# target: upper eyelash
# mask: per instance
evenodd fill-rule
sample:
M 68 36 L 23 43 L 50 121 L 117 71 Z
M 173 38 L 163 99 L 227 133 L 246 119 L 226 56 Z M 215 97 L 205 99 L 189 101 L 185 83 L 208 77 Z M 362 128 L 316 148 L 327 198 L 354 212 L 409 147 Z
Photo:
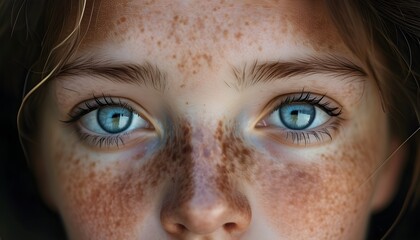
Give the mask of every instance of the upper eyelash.
M 117 106 L 125 108 L 130 111 L 134 112 L 133 108 L 126 103 L 122 102 L 120 98 L 116 101 L 112 97 L 103 95 L 101 97 L 97 97 L 94 94 L 93 97 L 94 102 L 92 106 L 89 100 L 83 103 L 84 107 L 79 106 L 74 110 L 67 115 L 69 115 L 69 119 L 62 122 L 67 123 L 72 123 L 77 121 L 82 117 L 88 113 L 97 109 L 100 107 L 107 106 Z
M 272 112 L 276 111 L 279 108 L 287 104 L 299 102 L 303 102 L 318 106 L 319 107 L 323 110 L 330 116 L 336 117 L 337 116 L 341 115 L 342 109 L 339 107 L 330 107 L 331 102 L 327 101 L 322 103 L 321 101 L 325 98 L 325 94 L 321 96 L 311 96 L 314 95 L 310 92 L 306 92 L 302 91 L 299 96 L 289 96 L 284 100 L 276 107 L 274 108 Z

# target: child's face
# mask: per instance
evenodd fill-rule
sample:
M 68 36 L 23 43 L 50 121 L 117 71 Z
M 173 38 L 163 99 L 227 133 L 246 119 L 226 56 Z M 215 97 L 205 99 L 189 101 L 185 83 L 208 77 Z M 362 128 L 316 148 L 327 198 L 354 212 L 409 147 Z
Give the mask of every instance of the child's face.
M 384 174 L 370 175 L 381 161 L 386 158 L 389 146 L 386 117 L 381 108 L 379 93 L 374 81 L 356 66 L 366 68 L 347 49 L 327 15 L 326 7 L 319 1 L 223 1 L 211 3 L 206 1 L 135 1 L 97 1 L 90 28 L 80 48 L 69 64 L 70 68 L 50 84 L 43 115 L 43 125 L 37 147 L 36 165 L 44 195 L 49 203 L 59 212 L 72 239 L 272 239 L 363 239 L 370 212 L 385 200 L 386 187 L 381 185 Z

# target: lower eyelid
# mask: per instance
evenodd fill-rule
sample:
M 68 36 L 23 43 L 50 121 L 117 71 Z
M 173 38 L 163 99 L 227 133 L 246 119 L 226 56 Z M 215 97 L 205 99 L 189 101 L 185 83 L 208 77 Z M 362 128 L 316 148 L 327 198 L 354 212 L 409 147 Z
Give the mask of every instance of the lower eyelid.
M 80 127 L 82 126 L 76 126 L 75 132 L 76 136 L 81 142 L 85 143 L 89 147 L 98 148 L 115 149 L 119 149 L 123 147 L 128 147 L 134 144 L 137 144 L 148 140 L 157 136 L 155 132 L 146 130 L 147 131 L 130 131 L 119 134 L 107 135 L 99 135 L 94 133 L 90 133 L 85 130 Z
M 321 126 L 313 129 L 305 130 L 292 130 L 284 128 L 272 127 L 266 127 L 256 128 L 257 130 L 262 132 L 264 136 L 265 135 L 272 139 L 276 142 L 280 144 L 290 145 L 295 146 L 311 146 L 328 143 L 334 140 L 340 130 L 342 123 L 343 119 L 338 117 L 334 117 Z

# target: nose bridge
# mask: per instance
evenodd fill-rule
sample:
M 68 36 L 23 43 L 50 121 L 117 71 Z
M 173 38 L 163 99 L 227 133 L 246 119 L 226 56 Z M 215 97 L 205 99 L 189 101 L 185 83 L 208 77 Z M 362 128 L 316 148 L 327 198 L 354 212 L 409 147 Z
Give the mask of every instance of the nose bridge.
M 239 193 L 232 185 L 234 176 L 230 175 L 222 165 L 222 151 L 214 133 L 207 129 L 197 128 L 191 130 L 190 144 L 191 148 L 190 155 L 190 163 L 186 166 L 180 166 L 175 180 L 171 186 L 162 208 L 161 215 L 161 220 L 164 227 L 170 234 L 182 234 L 183 230 L 197 234 L 210 234 L 219 230 L 226 231 L 230 230 L 237 231 L 244 229 L 248 226 L 250 219 L 250 208 L 245 196 Z
M 218 147 L 215 138 L 209 129 L 204 129 L 199 127 L 191 130 L 191 167 L 190 171 L 185 171 L 186 175 L 181 177 L 185 179 L 181 179 L 179 189 L 181 191 L 187 190 L 187 188 L 191 188 L 190 199 L 184 199 L 187 201 L 183 204 L 201 205 L 203 208 L 207 204 L 212 204 L 211 202 L 215 201 L 222 196 L 218 188 L 217 180 L 219 177 L 219 169 L 218 168 L 221 157 L 220 147 Z

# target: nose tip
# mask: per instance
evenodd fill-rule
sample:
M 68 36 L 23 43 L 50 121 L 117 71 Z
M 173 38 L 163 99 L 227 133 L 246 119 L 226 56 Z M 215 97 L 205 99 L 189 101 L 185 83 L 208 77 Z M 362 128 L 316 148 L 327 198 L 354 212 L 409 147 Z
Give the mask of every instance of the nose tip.
M 161 222 L 164 229 L 170 234 L 174 236 L 181 236 L 187 233 L 195 235 L 210 236 L 214 234 L 240 235 L 247 229 L 250 223 L 251 213 L 248 203 L 244 204 L 244 198 L 242 197 L 235 200 L 241 202 L 241 208 L 234 207 L 224 197 L 218 198 L 209 198 L 209 195 L 204 199 L 201 197 L 192 199 L 184 204 L 178 205 L 174 202 L 166 204 L 162 209 L 161 214 Z

